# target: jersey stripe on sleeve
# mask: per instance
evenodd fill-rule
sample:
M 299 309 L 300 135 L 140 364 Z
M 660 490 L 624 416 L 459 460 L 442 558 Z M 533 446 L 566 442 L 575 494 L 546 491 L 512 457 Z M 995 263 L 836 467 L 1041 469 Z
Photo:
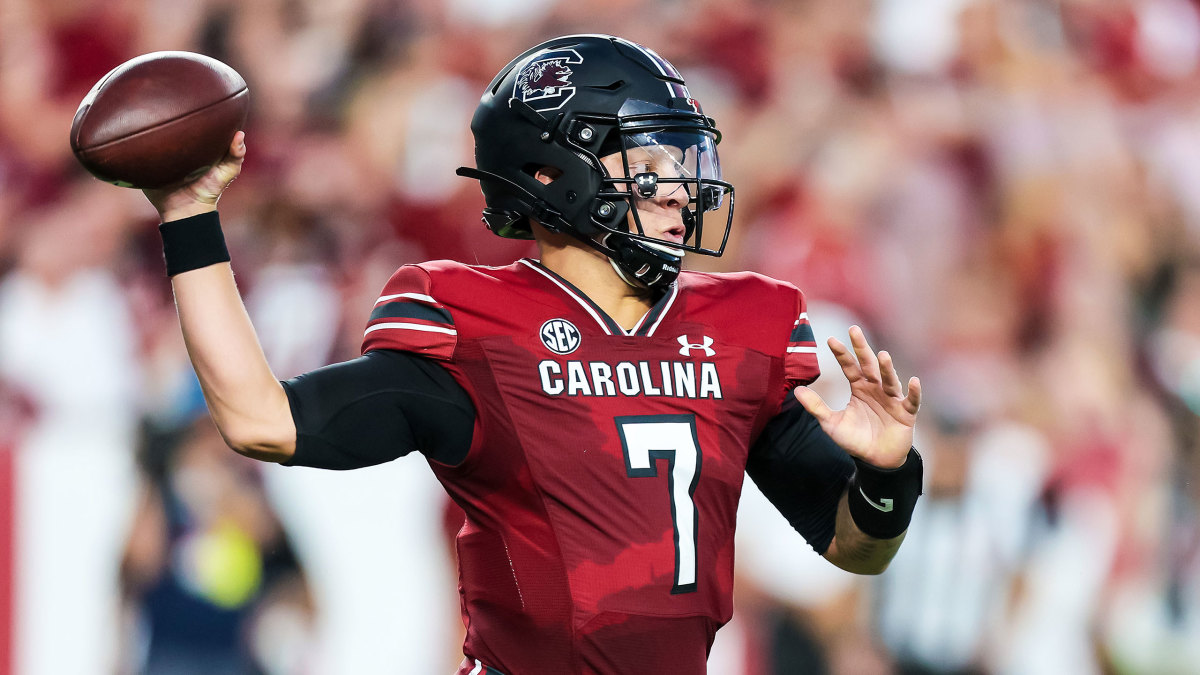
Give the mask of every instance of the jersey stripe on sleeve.
M 395 273 L 376 302 L 368 320 L 364 335 L 363 352 L 379 349 L 393 349 L 444 360 L 452 358 L 458 334 L 451 311 L 431 296 L 429 274 L 417 266 L 404 266 Z
M 430 323 L 453 326 L 453 320 L 449 311 L 441 307 L 436 306 L 436 302 L 431 298 L 421 301 L 435 304 L 424 304 L 407 299 L 385 301 L 381 300 L 377 303 L 370 316 L 368 325 L 374 325 L 375 320 L 384 319 L 412 319 Z
M 809 321 L 803 295 L 798 293 L 798 316 L 793 325 L 788 341 L 784 360 L 786 377 L 790 387 L 809 384 L 819 376 L 820 371 L 817 359 L 817 346 L 813 329 Z
M 810 353 L 814 354 L 818 351 L 813 330 L 809 322 L 807 312 L 802 312 L 799 317 L 795 322 L 789 341 L 787 349 L 788 353 Z

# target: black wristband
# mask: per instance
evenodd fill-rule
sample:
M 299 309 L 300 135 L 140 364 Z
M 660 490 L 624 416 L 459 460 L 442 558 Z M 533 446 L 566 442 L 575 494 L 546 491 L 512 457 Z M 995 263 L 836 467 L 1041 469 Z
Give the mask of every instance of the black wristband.
M 172 277 L 181 273 L 224 262 L 230 262 L 230 257 L 222 232 L 217 212 L 213 211 L 159 224 L 159 229 L 163 242 L 164 257 L 168 276 Z
M 854 458 L 856 469 L 848 488 L 848 503 L 851 516 L 855 524 L 863 533 L 878 539 L 891 539 L 900 535 L 908 528 L 917 499 L 922 492 L 923 468 L 922 458 L 915 448 L 911 448 L 904 464 L 894 469 L 881 469 Z

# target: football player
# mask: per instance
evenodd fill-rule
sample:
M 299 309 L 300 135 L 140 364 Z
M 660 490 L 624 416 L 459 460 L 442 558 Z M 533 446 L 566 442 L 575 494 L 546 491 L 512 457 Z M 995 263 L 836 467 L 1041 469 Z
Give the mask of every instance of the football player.
M 723 180 L 716 149 L 721 135 L 671 64 L 643 46 L 612 36 L 578 34 L 541 43 L 507 64 L 485 91 L 472 121 L 478 165 L 458 172 L 479 180 L 485 197 L 484 223 L 498 236 L 535 239 L 541 256 L 498 268 L 444 261 L 402 266 L 383 289 L 365 328 L 361 357 L 279 383 L 267 365 L 237 292 L 215 209 L 220 194 L 237 174 L 247 148 L 239 132 L 226 159 L 196 182 L 177 190 L 147 193 L 163 219 L 164 252 L 187 345 L 212 415 L 228 444 L 243 455 L 290 465 L 352 470 L 419 451 L 467 518 L 457 538 L 462 615 L 467 629 L 461 674 L 703 672 L 716 630 L 731 618 L 735 516 L 743 479 L 747 473 L 813 548 L 844 570 L 869 574 L 882 572 L 901 543 L 921 486 L 921 459 L 911 445 L 921 390 L 916 377 L 901 385 L 889 354 L 873 352 L 858 327 L 850 330 L 850 346 L 828 341 L 854 393 L 846 408 L 835 412 L 805 386 L 818 376 L 816 349 L 802 293 L 792 285 L 751 273 L 711 274 L 680 271 L 685 254 L 720 255 L 732 224 L 734 188 Z

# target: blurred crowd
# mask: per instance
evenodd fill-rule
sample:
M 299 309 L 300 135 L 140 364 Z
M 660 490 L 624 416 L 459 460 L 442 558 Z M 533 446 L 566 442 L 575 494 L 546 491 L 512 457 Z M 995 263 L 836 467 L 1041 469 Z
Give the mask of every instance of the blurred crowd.
M 906 542 L 887 573 L 872 579 L 843 574 L 815 556 L 747 482 L 739 533 L 737 617 L 718 637 L 710 667 L 716 675 L 804 673 L 1200 673 L 1200 32 L 1200 1 L 1170 0 L 0 0 L 0 453 L 0 495 L 12 521 L 12 636 L 0 636 L 1 673 L 449 673 L 461 657 L 451 538 L 458 523 L 419 457 L 348 474 L 256 465 L 226 450 L 210 424 L 181 341 L 151 209 L 138 193 L 97 182 L 79 169 L 66 140 L 76 106 L 94 82 L 120 62 L 147 51 L 185 49 L 220 58 L 242 72 L 252 92 L 245 171 L 220 203 L 236 274 L 269 360 L 280 379 L 357 354 L 368 310 L 398 264 L 437 258 L 498 265 L 533 252 L 528 244 L 494 237 L 481 226 L 479 185 L 453 173 L 473 160 L 468 120 L 487 82 L 514 55 L 554 34 L 608 32 L 646 44 L 674 63 L 725 135 L 720 150 L 725 176 L 737 189 L 736 225 L 725 257 L 688 259 L 697 270 L 758 270 L 802 287 L 818 334 L 843 336 L 854 321 L 927 391 L 917 442 L 927 461 L 925 492 Z M 840 372 L 825 351 L 821 384 L 832 405 L 844 403 Z

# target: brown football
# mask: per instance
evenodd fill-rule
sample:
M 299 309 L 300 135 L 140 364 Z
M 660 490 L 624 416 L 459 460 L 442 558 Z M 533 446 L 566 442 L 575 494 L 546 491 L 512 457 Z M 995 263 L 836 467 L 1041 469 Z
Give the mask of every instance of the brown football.
M 215 59 L 200 54 L 178 51 L 148 53 L 123 63 L 104 76 L 83 99 L 74 117 L 70 137 L 72 151 L 84 167 L 99 179 L 124 187 L 152 189 L 180 185 L 202 174 L 225 155 L 236 132 L 242 128 L 248 110 L 249 94 L 245 80 L 231 67 Z

